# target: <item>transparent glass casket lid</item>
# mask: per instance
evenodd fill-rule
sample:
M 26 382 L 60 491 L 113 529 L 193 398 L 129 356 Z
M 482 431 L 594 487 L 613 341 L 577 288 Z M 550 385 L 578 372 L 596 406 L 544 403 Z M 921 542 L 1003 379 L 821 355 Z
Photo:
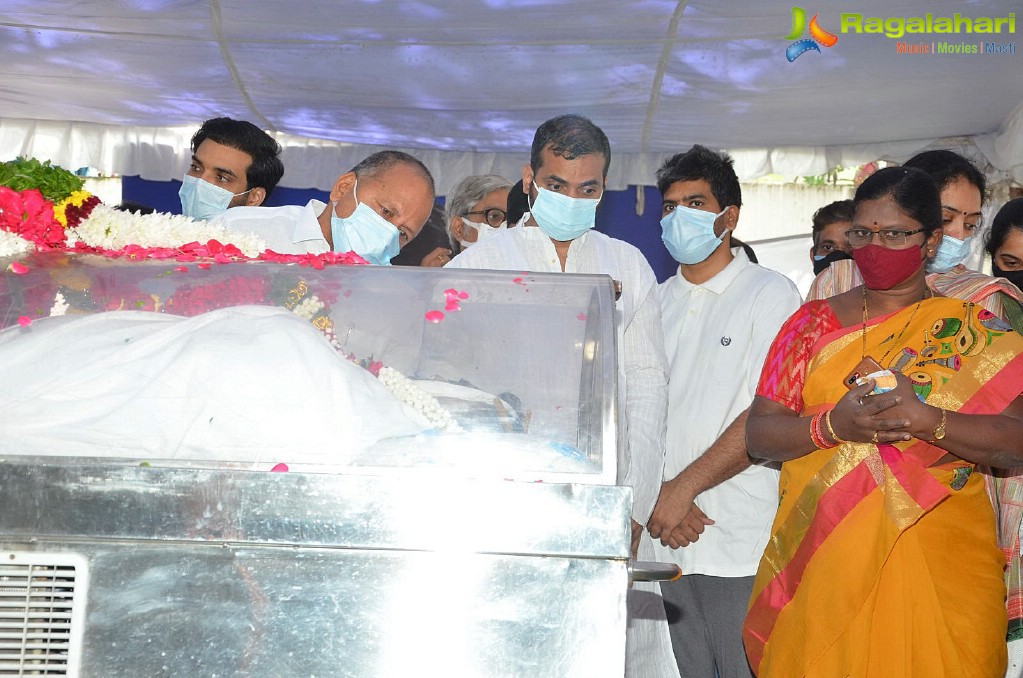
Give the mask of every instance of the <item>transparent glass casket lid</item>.
M 366 266 L 311 267 L 270 263 L 131 262 L 90 255 L 37 253 L 18 258 L 21 274 L 10 273 L 10 260 L 0 260 L 0 393 L 0 455 L 114 458 L 163 465 L 375 473 L 401 469 L 513 479 L 614 484 L 616 444 L 614 290 L 609 276 Z

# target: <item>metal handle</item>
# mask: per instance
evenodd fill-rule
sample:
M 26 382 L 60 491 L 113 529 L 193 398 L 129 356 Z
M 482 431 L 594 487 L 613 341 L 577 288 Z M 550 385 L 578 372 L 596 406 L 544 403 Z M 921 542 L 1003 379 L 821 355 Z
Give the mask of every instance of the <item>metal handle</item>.
M 651 561 L 643 561 L 631 560 L 628 562 L 629 582 L 630 587 L 633 582 L 674 581 L 678 580 L 682 575 L 681 568 L 676 564 Z

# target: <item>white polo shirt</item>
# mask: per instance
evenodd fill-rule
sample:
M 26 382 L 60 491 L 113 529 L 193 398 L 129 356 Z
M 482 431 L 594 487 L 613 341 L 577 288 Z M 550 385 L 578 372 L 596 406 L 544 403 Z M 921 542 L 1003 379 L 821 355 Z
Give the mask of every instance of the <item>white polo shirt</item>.
M 310 200 L 305 206 L 259 207 L 242 206 L 228 209 L 210 221 L 209 224 L 219 224 L 231 231 L 242 233 L 254 234 L 263 239 L 268 249 L 281 254 L 321 254 L 330 250 L 317 218 L 328 206 L 319 200 Z
M 799 307 L 801 299 L 795 284 L 782 275 L 752 263 L 741 248 L 732 248 L 734 259 L 711 280 L 697 286 L 689 282 L 679 273 L 660 285 L 661 316 L 669 365 L 668 408 L 664 480 L 672 479 L 713 444 L 729 424 L 751 404 L 768 350 L 783 322 Z M 770 467 L 755 465 L 696 497 L 696 503 L 716 524 L 708 526 L 697 542 L 676 550 L 654 541 L 657 560 L 680 564 L 684 573 L 732 577 L 755 575 L 778 504 L 778 472 Z

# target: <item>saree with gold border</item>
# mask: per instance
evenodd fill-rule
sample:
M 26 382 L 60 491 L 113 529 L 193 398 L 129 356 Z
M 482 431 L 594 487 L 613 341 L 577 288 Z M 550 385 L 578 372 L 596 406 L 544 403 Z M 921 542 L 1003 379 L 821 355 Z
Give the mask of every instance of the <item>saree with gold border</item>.
M 963 461 L 935 465 L 947 452 L 926 442 L 915 440 L 897 444 L 845 443 L 832 449 L 820 450 L 782 464 L 778 513 L 756 579 L 743 635 L 751 665 L 761 678 L 803 676 L 1000 676 L 1006 664 L 1004 556 L 996 543 L 995 516 L 973 464 Z M 909 377 L 919 398 L 955 413 L 998 414 L 1023 391 L 1023 339 L 987 310 L 957 299 L 935 298 L 861 325 L 842 328 L 826 301 L 808 302 L 783 326 L 766 361 L 758 393 L 807 416 L 832 408 L 845 392 L 843 379 L 866 354 Z

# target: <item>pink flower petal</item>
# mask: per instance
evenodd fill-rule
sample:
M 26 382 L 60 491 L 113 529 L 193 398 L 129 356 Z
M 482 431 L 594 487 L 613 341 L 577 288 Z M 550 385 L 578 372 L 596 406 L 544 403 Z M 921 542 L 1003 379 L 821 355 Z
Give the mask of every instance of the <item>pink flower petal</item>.
M 176 271 L 181 272 L 188 272 L 188 270 L 189 270 L 187 266 L 179 266 L 175 268 Z
M 513 278 L 513 283 L 518 284 L 523 284 L 524 280 L 522 277 L 515 277 L 517 278 Z
M 28 316 L 23 315 L 18 317 L 17 322 L 22 327 L 27 327 L 31 325 L 32 319 Z
M 577 319 L 581 321 L 585 321 L 587 319 L 587 315 L 584 313 L 580 313 L 577 315 Z
M 437 310 L 433 310 L 427 312 L 424 317 L 428 321 L 435 324 L 440 323 L 444 319 L 445 315 L 443 312 Z
M 289 471 L 289 467 L 285 463 L 281 462 L 272 467 L 271 472 L 280 473 L 285 473 Z
M 29 270 L 27 266 L 18 261 L 14 261 L 7 267 L 12 273 L 20 275 L 26 274 Z
M 464 300 L 468 299 L 469 298 L 469 294 L 467 292 L 463 291 L 459 291 L 457 295 L 459 299 Z
M 445 310 L 449 312 L 461 310 L 460 303 L 456 300 L 449 300 L 445 306 Z

